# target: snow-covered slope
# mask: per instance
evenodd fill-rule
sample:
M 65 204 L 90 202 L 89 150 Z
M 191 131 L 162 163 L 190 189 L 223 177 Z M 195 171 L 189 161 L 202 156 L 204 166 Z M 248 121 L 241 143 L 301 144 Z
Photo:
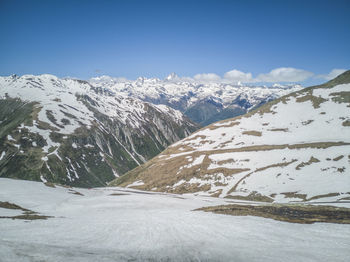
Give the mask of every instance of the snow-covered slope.
M 250 110 L 267 102 L 297 90 L 301 89 L 301 85 L 275 85 L 271 87 L 259 86 L 249 86 L 220 83 L 207 83 L 205 84 L 181 79 L 173 73 L 164 80 L 156 78 L 148 78 L 141 77 L 134 81 L 104 76 L 90 79 L 90 83 L 103 87 L 107 87 L 115 92 L 156 104 L 164 104 L 181 111 L 192 120 L 203 125 L 203 126 L 220 120 L 229 118 L 246 113 Z
M 69 79 L 60 79 L 51 75 L 26 75 L 19 77 L 15 76 L 5 77 L 0 77 L 0 176 L 55 182 L 80 186 L 91 186 L 104 185 L 116 176 L 120 175 L 142 163 L 159 153 L 170 144 L 188 135 L 196 129 L 196 125 L 192 123 L 179 112 L 166 106 L 157 106 L 118 94 L 107 88 L 96 87 L 85 81 Z
M 324 85 L 307 88 L 283 97 L 265 105 L 243 116 L 213 124 L 172 145 L 164 152 L 144 165 L 135 169 L 111 184 L 126 186 L 138 181 L 136 188 L 150 190 L 183 193 L 197 193 L 214 196 L 271 201 L 279 201 L 327 199 L 350 199 L 350 70 Z
M 192 210 L 205 206 L 237 202 L 233 200 L 187 196 L 180 197 L 176 195 L 143 192 L 117 188 L 82 189 L 57 187 L 55 188 L 47 187 L 41 183 L 0 178 L 0 201 L 5 207 L 0 206 L 0 258 L 2 262 L 34 261 L 60 262 L 65 261 L 102 261 L 106 262 L 125 261 L 174 261 L 178 262 L 199 261 L 273 262 L 278 261 L 293 262 L 297 261 L 344 262 L 349 259 L 350 225 L 326 223 L 317 223 L 312 225 L 288 223 L 252 216 L 228 216 Z M 36 213 L 36 220 L 19 219 L 24 212 L 18 208 L 26 209 Z M 17 209 L 6 209 L 6 205 L 17 205 Z M 46 219 L 40 219 L 44 216 L 51 216 Z

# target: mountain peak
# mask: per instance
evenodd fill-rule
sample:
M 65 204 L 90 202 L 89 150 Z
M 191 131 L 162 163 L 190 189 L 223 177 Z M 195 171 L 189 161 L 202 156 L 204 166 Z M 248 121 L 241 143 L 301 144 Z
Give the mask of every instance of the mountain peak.
M 168 81 L 177 80 L 179 78 L 177 74 L 173 72 L 169 74 L 169 75 L 164 79 Z

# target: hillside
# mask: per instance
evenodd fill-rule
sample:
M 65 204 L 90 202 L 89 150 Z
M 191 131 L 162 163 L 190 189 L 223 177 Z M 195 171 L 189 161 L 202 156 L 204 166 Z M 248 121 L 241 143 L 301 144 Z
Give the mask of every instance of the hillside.
M 285 202 L 319 200 L 317 201 L 350 200 L 350 70 L 322 85 L 310 87 L 279 98 L 245 115 L 215 123 L 200 130 L 185 139 L 174 144 L 155 158 L 112 182 L 112 186 L 125 186 L 147 190 L 178 193 L 194 193 L 205 195 L 240 199 Z
M 38 76 L 26 75 L 19 77 L 14 75 L 9 77 L 0 77 L 0 177 L 6 177 L 57 183 L 85 187 L 102 186 L 111 180 L 155 156 L 169 145 L 185 137 L 198 128 L 196 124 L 192 123 L 178 111 L 162 105 L 157 106 L 117 94 L 107 88 L 96 87 L 85 81 L 70 79 L 60 79 L 51 75 L 42 75 Z
M 273 100 L 282 96 L 301 89 L 301 85 L 274 85 L 270 87 L 262 86 L 249 86 L 241 84 L 223 83 L 217 83 L 213 82 L 203 83 L 192 80 L 179 78 L 176 74 L 172 73 L 165 79 L 140 77 L 134 81 L 106 76 L 103 76 L 90 79 L 91 84 L 102 87 L 106 87 L 115 92 L 129 97 L 136 98 L 146 102 L 150 102 L 154 104 L 161 104 L 169 106 L 182 112 L 193 121 L 204 126 L 217 121 L 241 115 L 265 103 Z

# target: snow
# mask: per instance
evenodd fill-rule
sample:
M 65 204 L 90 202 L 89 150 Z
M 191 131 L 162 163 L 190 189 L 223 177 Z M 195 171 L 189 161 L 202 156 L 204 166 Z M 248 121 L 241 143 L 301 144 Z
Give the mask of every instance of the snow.
M 6 152 L 4 150 L 1 154 L 0 159 L 0 161 L 3 159 L 6 154 Z
M 239 98 L 246 99 L 250 104 L 249 109 L 253 108 L 267 98 L 271 99 L 276 98 L 301 89 L 301 85 L 277 85 L 267 88 L 263 86 L 245 86 L 240 84 L 214 83 L 202 83 L 179 78 L 174 72 L 163 80 L 155 78 L 147 78 L 141 77 L 134 81 L 106 76 L 92 78 L 89 82 L 94 85 L 110 89 L 119 94 L 138 98 L 144 101 L 150 101 L 156 104 L 166 104 L 178 109 L 184 111 L 199 102 L 207 99 L 211 99 L 217 103 L 221 104 L 225 108 L 230 106 L 235 99 Z
M 272 107 L 272 113 L 266 113 L 262 116 L 258 114 L 250 116 L 245 116 L 237 120 L 239 125 L 227 126 L 231 123 L 228 120 L 224 126 L 223 123 L 214 124 L 216 129 L 207 128 L 193 134 L 184 140 L 172 146 L 176 146 L 180 144 L 193 147 L 198 151 L 204 151 L 216 149 L 225 149 L 236 148 L 238 143 L 244 146 L 250 146 L 258 144 L 295 144 L 308 142 L 308 143 L 324 141 L 331 142 L 347 141 L 350 142 L 350 129 L 342 125 L 343 119 L 349 119 L 350 110 L 346 103 L 336 103 L 331 100 L 330 93 L 334 93 L 337 90 L 350 90 L 350 84 L 346 84 L 330 89 L 317 89 L 313 92 L 328 98 L 328 101 L 321 103 L 319 108 L 315 109 L 310 101 L 302 102 L 297 102 L 295 97 L 291 97 L 287 104 L 280 102 Z M 253 136 L 244 134 L 243 131 L 256 131 L 261 132 L 261 136 Z M 233 134 L 233 138 L 229 143 L 226 137 L 221 134 Z M 276 132 L 275 129 L 288 129 L 284 132 Z M 313 120 L 311 123 L 307 124 L 309 120 Z M 325 114 L 319 114 L 322 112 L 328 112 Z M 206 136 L 203 140 L 201 136 Z M 267 126 L 263 125 L 268 122 Z
M 0 98 L 5 97 L 6 94 L 11 97 L 16 97 L 28 102 L 38 102 L 41 109 L 38 115 L 38 120 L 49 124 L 56 129 L 62 134 L 69 134 L 73 133 L 75 129 L 83 125 L 89 128 L 95 120 L 94 114 L 77 96 L 85 95 L 95 102 L 90 105 L 101 113 L 111 117 L 117 117 L 124 125 L 128 125 L 134 128 L 140 128 L 140 124 L 145 122 L 145 103 L 136 98 L 137 96 L 130 96 L 123 92 L 119 92 L 115 89 L 106 87 L 96 87 L 85 81 L 70 79 L 60 79 L 55 76 L 45 74 L 40 76 L 30 75 L 24 75 L 20 77 L 0 77 Z M 183 121 L 182 113 L 166 106 L 154 107 L 156 109 L 166 113 L 178 123 Z M 63 125 L 62 120 L 69 118 L 70 123 Z M 52 121 L 47 114 L 51 114 L 57 121 Z M 74 116 L 74 118 L 67 117 L 67 113 Z M 152 104 L 147 104 L 152 107 Z
M 166 114 L 175 118 L 177 123 L 180 123 L 183 119 L 183 114 L 179 111 L 171 108 L 165 105 L 154 105 L 156 109 L 157 108 L 160 111 Z
M 126 187 L 131 187 L 144 185 L 144 182 L 140 180 L 138 181 L 136 181 Z
M 47 181 L 41 174 L 40 178 L 42 182 L 47 183 Z
M 69 189 L 61 187 L 51 188 L 37 182 L 22 181 L 0 178 L 0 201 L 7 201 L 38 212 L 42 215 L 55 216 L 46 220 L 34 220 L 30 222 L 20 220 L 2 219 L 0 225 L 0 256 L 3 262 L 22 261 L 194 261 L 279 261 L 347 261 L 350 254 L 349 246 L 350 240 L 350 225 L 318 223 L 309 225 L 305 224 L 294 224 L 249 216 L 239 217 L 202 212 L 192 210 L 204 206 L 224 204 L 227 200 L 212 198 L 174 195 L 117 188 L 81 189 Z M 0 214 L 17 215 L 17 211 L 6 211 L 0 210 Z M 80 192 L 85 196 L 71 194 L 72 190 Z M 110 195 L 114 193 L 126 195 Z
M 7 140 L 10 141 L 16 141 L 11 135 L 7 135 Z

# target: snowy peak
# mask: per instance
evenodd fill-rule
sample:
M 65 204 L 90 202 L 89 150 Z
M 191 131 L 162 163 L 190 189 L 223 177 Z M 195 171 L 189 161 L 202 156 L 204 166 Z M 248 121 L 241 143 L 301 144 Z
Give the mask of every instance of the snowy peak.
M 165 79 L 165 80 L 170 81 L 179 80 L 179 78 L 177 74 L 173 72 L 172 73 L 168 75 Z
M 206 127 L 171 146 L 164 152 L 145 164 L 126 174 L 122 181 L 117 179 L 112 185 L 127 186 L 136 180 L 143 184 L 135 187 L 142 189 L 180 193 L 194 193 L 206 195 L 249 200 L 286 202 L 291 201 L 330 201 L 350 198 L 348 186 L 350 182 L 350 101 L 350 70 L 333 80 L 323 85 L 306 88 L 275 100 L 245 115 L 231 119 L 218 122 Z
M 223 83 L 201 83 L 180 78 L 174 73 L 172 73 L 163 80 L 156 78 L 150 78 L 140 77 L 133 81 L 120 80 L 116 81 L 106 77 L 94 78 L 90 80 L 92 84 L 108 88 L 119 94 L 135 98 L 155 104 L 164 104 L 182 112 L 193 121 L 202 125 L 206 125 L 220 120 L 236 116 L 246 112 L 271 100 L 287 94 L 301 89 L 301 85 L 278 85 L 270 87 L 260 86 L 249 86 L 241 84 L 240 85 Z M 207 105 L 211 110 L 203 110 L 203 102 L 213 97 L 215 98 L 217 106 Z M 238 97 L 246 95 L 247 99 L 244 108 L 236 103 Z M 236 110 L 229 109 L 236 106 Z

